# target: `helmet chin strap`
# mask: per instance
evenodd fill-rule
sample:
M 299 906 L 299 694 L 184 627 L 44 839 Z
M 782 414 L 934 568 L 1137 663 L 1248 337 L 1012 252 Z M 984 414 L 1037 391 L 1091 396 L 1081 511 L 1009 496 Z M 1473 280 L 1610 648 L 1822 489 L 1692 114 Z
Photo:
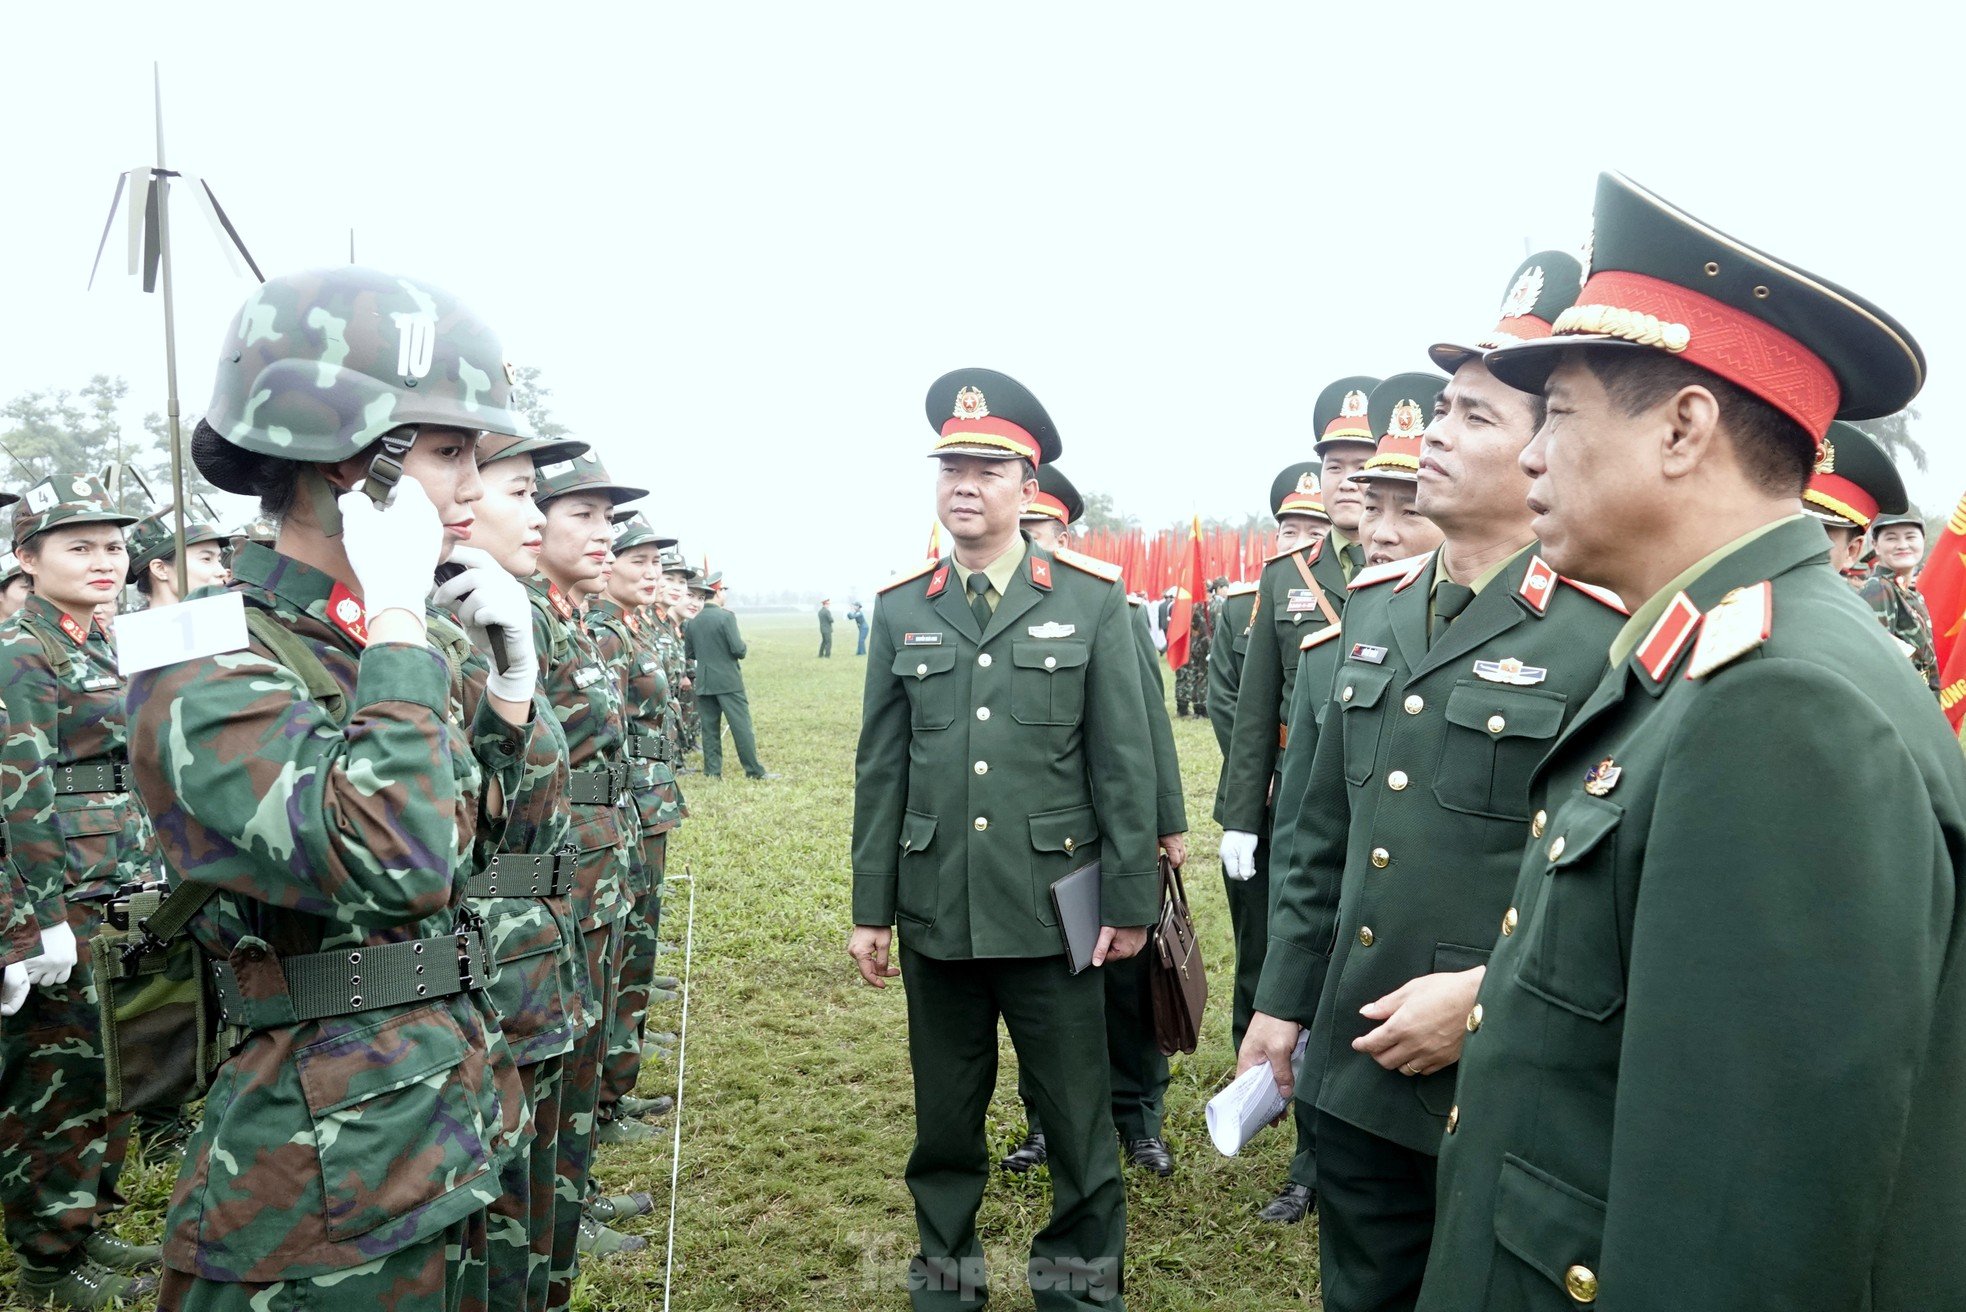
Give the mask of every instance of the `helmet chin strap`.
M 396 486 L 404 476 L 403 460 L 414 445 L 418 430 L 414 425 L 406 425 L 386 432 L 379 440 L 382 449 L 370 462 L 362 488 L 379 507 L 387 505 Z M 317 466 L 309 466 L 301 473 L 300 490 L 307 497 L 316 523 L 324 536 L 333 538 L 341 536 L 343 523 L 338 504 L 338 492 Z

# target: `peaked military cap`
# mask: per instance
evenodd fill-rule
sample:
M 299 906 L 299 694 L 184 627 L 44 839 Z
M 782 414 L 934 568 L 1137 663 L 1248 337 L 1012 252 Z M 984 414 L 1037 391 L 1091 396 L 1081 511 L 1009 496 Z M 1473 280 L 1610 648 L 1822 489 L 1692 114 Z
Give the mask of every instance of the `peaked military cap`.
M 135 583 L 151 561 L 174 556 L 176 549 L 175 519 L 172 507 L 166 507 L 141 518 L 127 529 L 125 535 L 128 564 L 126 582 Z M 186 547 L 203 543 L 227 542 L 226 534 L 209 522 L 187 516 L 184 527 L 184 542 Z
M 1576 304 L 1558 315 L 1549 337 L 1503 347 L 1486 357 L 1492 370 L 1511 385 L 1539 392 L 1564 347 L 1665 351 L 1734 384 L 1794 419 L 1819 445 L 1833 418 L 1866 419 L 1896 413 L 1917 396 L 1927 369 L 1922 351 L 1906 330 L 1881 309 L 1846 289 L 1729 237 L 1621 175 L 1606 173 L 1599 178 L 1592 239 L 1584 258 L 1586 278 Z
M 480 467 L 498 460 L 521 456 L 531 456 L 537 466 L 574 459 L 590 450 L 589 444 L 571 438 L 522 437 L 505 434 L 481 433 L 477 439 L 476 460 Z
M 705 589 L 713 593 L 723 590 L 724 584 L 724 576 L 722 571 L 711 571 L 706 574 L 703 581 Z
M 648 490 L 614 483 L 595 451 L 589 449 L 569 459 L 539 465 L 539 485 L 534 498 L 537 504 L 543 505 L 553 499 L 576 492 L 596 494 L 607 497 L 614 507 L 648 496 Z
M 1319 484 L 1320 462 L 1298 462 L 1285 467 L 1273 480 L 1269 501 L 1274 516 L 1280 519 L 1284 514 L 1299 514 L 1328 519 Z
M 130 525 L 137 517 L 116 511 L 99 480 L 89 474 L 59 474 L 43 479 L 29 488 L 15 508 L 13 538 L 16 548 L 38 534 L 59 527 L 87 524 Z
M 616 520 L 612 548 L 617 555 L 634 548 L 654 545 L 659 553 L 664 549 L 676 547 L 678 539 L 658 534 L 638 510 Z
M 1416 482 L 1423 435 L 1432 418 L 1436 401 L 1448 379 L 1432 373 L 1401 373 L 1388 378 L 1373 390 L 1370 400 L 1370 417 L 1374 431 L 1381 435 L 1374 453 L 1353 477 L 1354 481 L 1372 478 Z
M 1314 403 L 1313 426 L 1317 437 L 1313 449 L 1321 458 L 1331 446 L 1343 442 L 1373 445 L 1377 437 L 1370 429 L 1367 408 L 1370 393 L 1380 380 L 1370 376 L 1349 376 L 1326 385 Z
M 1469 360 L 1477 358 L 1485 352 L 1518 342 L 1549 337 L 1556 317 L 1575 303 L 1582 284 L 1582 267 L 1577 257 L 1562 251 L 1543 251 L 1529 257 L 1514 271 L 1501 305 L 1497 325 L 1468 346 L 1442 342 L 1429 348 L 1429 358 L 1450 376 Z
M 1909 504 L 1901 476 L 1880 442 L 1866 432 L 1844 421 L 1833 422 L 1819 449 L 1818 459 L 1803 498 L 1808 513 L 1829 524 L 1867 531 L 1879 515 L 1902 516 Z
M 1018 381 L 993 369 L 969 368 L 949 372 L 931 384 L 924 403 L 929 423 L 938 435 L 929 455 L 961 455 L 994 459 L 1027 459 L 1041 467 L 1058 459 L 1063 448 L 1054 424 L 1036 397 Z
M 1040 465 L 1037 475 L 1039 493 L 1033 503 L 1020 513 L 1020 520 L 1051 519 L 1069 525 L 1078 522 L 1084 515 L 1084 500 L 1071 481 L 1052 465 Z

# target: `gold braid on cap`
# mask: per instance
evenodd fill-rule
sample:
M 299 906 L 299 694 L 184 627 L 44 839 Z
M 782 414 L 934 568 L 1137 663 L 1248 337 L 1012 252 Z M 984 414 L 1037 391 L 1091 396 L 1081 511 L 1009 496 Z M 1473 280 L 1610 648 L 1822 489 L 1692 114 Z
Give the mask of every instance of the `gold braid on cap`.
M 1642 345 L 1660 348 L 1672 353 L 1684 352 L 1690 342 L 1690 331 L 1685 325 L 1661 321 L 1653 315 L 1621 307 L 1605 305 L 1573 305 L 1560 313 L 1551 328 L 1554 336 L 1581 334 L 1610 336 Z
M 1860 530 L 1868 528 L 1872 522 L 1870 517 L 1865 515 L 1846 503 L 1816 488 L 1808 488 L 1803 495 L 1804 500 L 1848 521 Z

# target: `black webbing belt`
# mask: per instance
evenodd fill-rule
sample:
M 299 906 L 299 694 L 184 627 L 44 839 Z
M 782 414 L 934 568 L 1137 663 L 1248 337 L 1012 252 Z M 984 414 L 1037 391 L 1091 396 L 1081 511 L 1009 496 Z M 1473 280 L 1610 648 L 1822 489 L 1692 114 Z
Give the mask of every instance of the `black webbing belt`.
M 473 925 L 438 937 L 280 958 L 279 965 L 288 987 L 285 996 L 246 999 L 230 961 L 211 961 L 222 1022 L 253 1030 L 428 1001 L 487 986 L 491 959 L 482 933 Z

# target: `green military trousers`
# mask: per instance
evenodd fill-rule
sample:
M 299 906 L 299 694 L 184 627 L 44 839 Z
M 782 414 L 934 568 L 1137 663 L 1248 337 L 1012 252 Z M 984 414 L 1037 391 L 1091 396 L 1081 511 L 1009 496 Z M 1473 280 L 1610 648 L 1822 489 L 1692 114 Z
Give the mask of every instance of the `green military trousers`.
M 915 1095 L 916 1139 L 905 1173 L 916 1207 L 920 1250 L 909 1266 L 909 1292 L 915 1309 L 979 1308 L 988 1296 L 988 1280 L 975 1218 L 990 1173 L 984 1120 L 997 1078 L 999 1016 L 1009 1031 L 1021 1068 L 1031 1073 L 1033 1098 L 1047 1130 L 1053 1190 L 1051 1220 L 1032 1240 L 1027 1275 L 1037 1309 L 1121 1309 L 1126 1203 L 1111 1112 L 1105 1020 L 1105 984 L 1099 969 L 1069 975 L 1063 956 L 945 961 L 926 957 L 902 946 L 901 963 L 909 1017 L 909 1048 Z
M 1267 810 L 1253 858 L 1254 875 L 1246 882 L 1224 878 L 1236 954 L 1234 991 L 1232 1002 L 1232 1052 L 1239 1053 L 1254 1007 L 1254 1000 L 1267 950 L 1271 884 L 1270 873 L 1271 833 L 1275 810 Z M 1317 1189 L 1315 1113 L 1308 1103 L 1293 1099 L 1292 1113 L 1297 1141 L 1289 1170 L 1289 1181 L 1313 1190 Z
M 481 1211 L 420 1242 L 361 1265 L 319 1276 L 272 1282 L 228 1282 L 202 1279 L 170 1268 L 164 1269 L 158 1300 L 159 1312 L 315 1312 L 319 1309 L 357 1309 L 361 1312 L 484 1312 L 488 1307 L 485 1254 L 486 1216 Z
M 1103 977 L 1112 1116 L 1120 1137 L 1127 1141 L 1162 1137 L 1165 1095 L 1170 1079 L 1170 1068 L 1155 1039 L 1151 1006 L 1149 953 L 1144 952 L 1134 957 L 1102 966 L 1096 972 Z M 1020 1067 L 1018 1091 L 1031 1133 L 1045 1133 L 1042 1116 L 1036 1107 L 1030 1068 Z
M 490 1306 L 497 1312 L 544 1312 L 548 1301 L 557 1197 L 556 1182 L 559 1118 L 559 1087 L 564 1055 L 557 1055 L 517 1068 L 530 1118 L 531 1140 L 506 1159 L 499 1171 L 499 1194 L 487 1211 L 486 1257 Z
M 1438 1159 L 1376 1135 L 1321 1111 L 1316 1122 L 1320 1182 L 1318 1204 L 1321 1291 L 1326 1312 L 1411 1312 L 1417 1302 L 1433 1237 Z M 1299 1110 L 1309 1106 L 1299 1099 Z
M 630 888 L 634 898 L 624 928 L 622 954 L 599 1095 L 600 1120 L 612 1119 L 619 1099 L 633 1093 L 641 1075 L 643 1042 L 660 949 L 659 936 L 661 885 L 666 866 L 666 832 L 643 835 L 631 869 Z
M 607 1037 L 615 999 L 624 921 L 617 920 L 581 932 L 592 994 L 586 999 L 593 1023 L 566 1056 L 561 1072 L 552 1259 L 548 1307 L 567 1308 L 579 1267 L 578 1242 L 580 1220 L 588 1196 L 594 1156 L 597 1108 Z M 605 859 L 615 859 L 610 848 Z M 583 860 L 598 854 L 586 853 Z
M 748 776 L 757 777 L 767 773 L 758 758 L 747 694 L 741 691 L 727 694 L 697 694 L 705 775 L 719 777 L 723 769 L 721 722 L 728 720 L 732 742 L 741 765 Z

